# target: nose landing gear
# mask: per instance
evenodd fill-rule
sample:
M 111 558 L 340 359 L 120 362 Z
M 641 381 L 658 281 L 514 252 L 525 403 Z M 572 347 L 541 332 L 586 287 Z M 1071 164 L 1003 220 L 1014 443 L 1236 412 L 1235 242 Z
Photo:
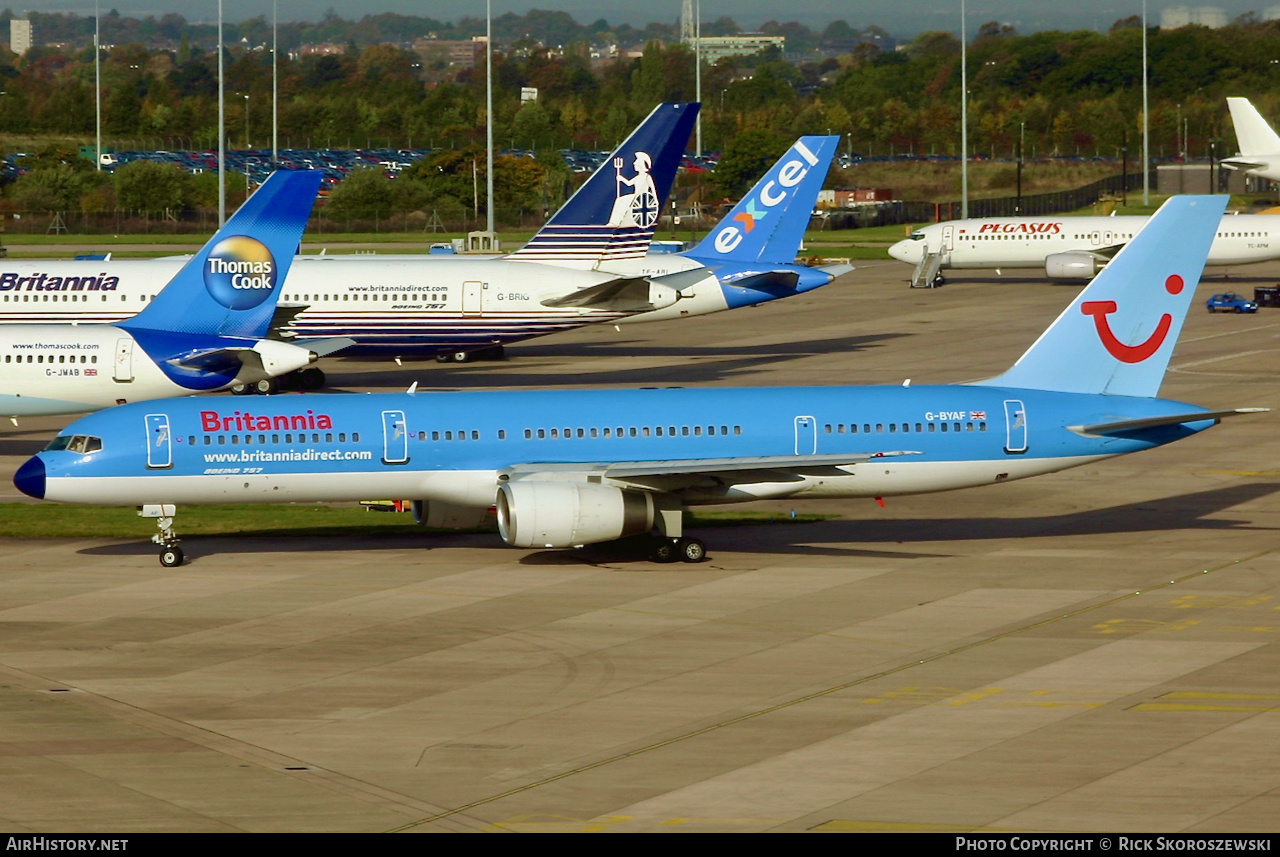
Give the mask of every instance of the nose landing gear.
M 151 537 L 151 541 L 160 546 L 159 560 L 161 565 L 167 567 L 176 567 L 183 563 L 185 555 L 179 545 L 179 540 L 172 526 L 176 510 L 175 505 L 155 504 L 139 506 L 137 511 L 140 517 L 156 519 L 159 531 Z

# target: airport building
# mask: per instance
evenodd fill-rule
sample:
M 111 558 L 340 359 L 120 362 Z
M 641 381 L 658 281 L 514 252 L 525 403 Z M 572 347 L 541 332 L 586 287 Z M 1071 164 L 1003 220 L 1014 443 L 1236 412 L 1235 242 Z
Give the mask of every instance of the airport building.
M 704 63 L 712 64 L 726 57 L 751 55 L 771 46 L 775 46 L 782 52 L 785 48 L 785 37 L 756 33 L 731 36 L 700 37 L 690 41 L 698 46 Z

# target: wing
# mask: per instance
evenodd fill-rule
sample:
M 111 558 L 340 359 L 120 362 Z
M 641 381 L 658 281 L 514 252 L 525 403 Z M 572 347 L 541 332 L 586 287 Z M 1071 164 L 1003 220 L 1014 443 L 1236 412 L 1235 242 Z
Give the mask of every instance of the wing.
M 691 484 L 708 479 L 731 482 L 782 481 L 816 475 L 831 475 L 839 472 L 839 468 L 879 459 L 923 454 L 917 451 L 900 450 L 869 453 L 853 453 L 814 455 L 798 455 L 581 463 L 559 463 L 555 462 L 525 463 L 506 468 L 499 475 L 508 479 L 541 479 L 585 481 L 589 478 L 605 478 L 629 482 L 642 487 L 656 487 L 646 484 L 651 480 L 662 480 L 661 490 L 671 490 L 677 484 Z
M 1086 425 L 1067 426 L 1069 430 L 1085 436 L 1097 436 L 1123 434 L 1164 426 L 1185 424 L 1210 420 L 1216 422 L 1227 417 L 1255 413 L 1268 412 L 1269 408 L 1243 408 L 1227 410 L 1192 412 L 1113 421 Z

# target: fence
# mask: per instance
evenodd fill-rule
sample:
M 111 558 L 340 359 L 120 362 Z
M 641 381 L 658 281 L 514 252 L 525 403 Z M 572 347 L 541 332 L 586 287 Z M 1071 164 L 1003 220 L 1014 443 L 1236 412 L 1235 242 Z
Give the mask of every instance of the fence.
M 187 212 L 134 212 L 118 211 L 94 213 L 78 212 L 12 212 L 3 214 L 2 230 L 5 235 L 41 235 L 58 232 L 79 235 L 109 234 L 150 235 L 208 235 L 217 230 L 217 212 L 203 210 Z M 361 233 L 421 233 L 428 236 L 434 232 L 458 234 L 486 228 L 485 215 L 455 216 L 430 211 L 396 212 L 376 212 L 366 217 L 337 217 L 320 207 L 308 222 L 307 236 Z M 516 209 L 496 209 L 495 224 L 500 229 L 515 231 L 536 231 L 546 221 L 542 210 Z
M 1116 194 L 1142 190 L 1143 174 L 1138 172 L 1112 176 L 1073 190 L 1013 197 L 969 199 L 968 209 L 969 217 L 1030 216 L 1059 214 L 1083 209 L 1098 202 L 1104 194 Z M 961 201 L 952 201 L 939 203 L 894 201 L 861 206 L 857 210 L 834 212 L 826 220 L 823 229 L 846 229 L 898 224 L 933 222 L 956 219 L 961 216 Z M 1156 170 L 1149 172 L 1150 188 L 1156 188 Z
M 72 234 L 193 234 L 208 235 L 217 229 L 217 213 L 209 211 L 163 213 L 115 211 L 96 213 L 17 212 L 4 215 L 4 231 L 8 234 L 42 234 L 64 230 Z M 361 233 L 462 233 L 485 228 L 485 217 L 447 215 L 424 211 L 375 213 L 367 217 L 336 217 L 323 207 L 317 209 L 306 228 L 309 236 Z M 1024 216 L 1058 214 L 1082 209 L 1097 202 L 1102 195 L 1142 189 L 1141 172 L 1109 177 L 1073 190 L 1014 197 L 969 200 L 969 217 Z M 833 212 L 823 222 L 822 229 L 849 229 L 896 224 L 934 222 L 960 218 L 961 202 L 953 201 L 940 203 L 893 201 Z M 495 209 L 495 225 L 503 230 L 536 231 L 545 223 L 546 215 L 542 210 Z M 1156 187 L 1156 171 L 1150 172 L 1151 188 Z

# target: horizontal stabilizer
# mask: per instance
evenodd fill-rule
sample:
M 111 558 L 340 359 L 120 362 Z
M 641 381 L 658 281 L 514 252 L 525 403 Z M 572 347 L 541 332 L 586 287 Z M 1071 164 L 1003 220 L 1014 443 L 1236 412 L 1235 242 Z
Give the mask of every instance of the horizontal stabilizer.
M 855 267 L 846 263 L 835 264 L 822 266 L 816 266 L 817 270 L 820 270 L 829 275 L 832 279 L 854 271 Z
M 1186 424 L 1208 420 L 1218 421 L 1223 418 L 1246 414 L 1268 412 L 1270 408 L 1244 408 L 1238 409 L 1211 411 L 1202 411 L 1105 422 L 1087 425 L 1069 426 L 1069 430 L 1084 436 L 1101 436 L 1123 434 L 1162 426 Z
M 291 344 L 304 348 L 321 357 L 332 355 L 356 344 L 355 340 L 344 337 L 331 337 L 327 338 L 303 339 L 292 340 Z
M 645 278 L 620 278 L 570 293 L 561 297 L 548 299 L 541 302 L 543 306 L 555 308 L 566 308 L 571 307 L 620 309 L 627 306 L 638 312 L 652 307 L 649 301 L 649 281 Z
M 667 305 L 679 298 L 678 291 L 707 279 L 708 271 L 700 267 L 655 277 L 637 277 L 616 279 L 541 302 L 543 306 L 558 308 L 574 307 L 622 312 L 644 312 L 658 308 L 653 301 L 652 285 L 660 285 L 672 290 L 664 293 L 670 297 L 663 305 Z
M 169 359 L 167 363 L 186 370 L 224 374 L 235 374 L 244 363 L 247 355 L 257 356 L 251 347 L 225 347 L 192 351 Z
M 722 279 L 723 284 L 761 291 L 794 291 L 799 282 L 799 275 L 796 271 L 780 270 L 758 272 L 747 272 Z
M 1266 163 L 1253 160 L 1248 160 L 1240 158 L 1231 158 L 1220 161 L 1221 165 L 1230 169 L 1247 171 L 1253 169 L 1261 169 L 1267 166 Z

